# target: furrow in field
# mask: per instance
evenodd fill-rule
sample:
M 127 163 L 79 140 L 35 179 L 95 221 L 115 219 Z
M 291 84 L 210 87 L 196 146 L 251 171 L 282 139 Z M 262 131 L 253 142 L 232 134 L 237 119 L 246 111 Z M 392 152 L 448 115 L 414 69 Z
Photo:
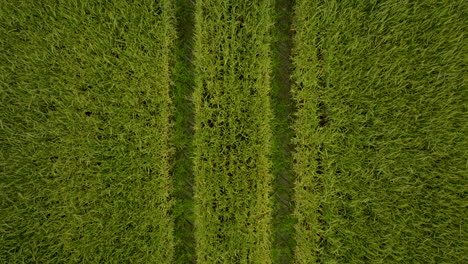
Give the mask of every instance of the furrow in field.
M 193 137 L 193 123 L 194 117 L 193 110 L 194 106 L 191 98 L 194 86 L 194 70 L 192 50 L 193 50 L 194 6 L 194 1 L 188 0 L 179 0 L 174 3 L 176 3 L 177 25 L 178 39 L 176 43 L 177 47 L 175 54 L 175 61 L 172 73 L 174 84 L 171 90 L 175 110 L 174 115 L 175 122 L 174 127 L 175 158 L 174 165 L 174 193 L 176 198 L 174 211 L 175 223 L 175 263 L 195 263 L 194 216 L 193 189 L 194 183 L 192 157 L 193 149 L 192 145 Z
M 272 89 L 271 93 L 272 101 L 272 109 L 275 118 L 272 123 L 273 137 L 273 143 L 272 156 L 274 180 L 273 211 L 273 220 L 272 224 L 273 232 L 273 242 L 272 251 L 274 263 L 291 263 L 293 255 L 294 239 L 294 221 L 292 213 L 294 207 L 293 200 L 294 173 L 292 166 L 292 142 L 293 132 L 292 127 L 293 115 L 295 111 L 291 93 L 291 74 L 292 68 L 291 59 L 292 33 L 291 29 L 293 13 L 292 9 L 293 5 L 292 1 L 283 0 L 275 2 L 275 27 L 273 32 L 274 40 L 272 46 Z

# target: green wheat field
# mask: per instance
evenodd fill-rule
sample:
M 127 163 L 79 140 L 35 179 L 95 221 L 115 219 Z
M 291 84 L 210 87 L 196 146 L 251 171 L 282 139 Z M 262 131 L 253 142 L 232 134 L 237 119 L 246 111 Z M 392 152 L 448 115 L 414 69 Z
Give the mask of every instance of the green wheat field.
M 234 264 L 383 263 L 468 263 L 468 115 L 468 43 L 468 2 L 461 0 L 131 0 L 3 0 L 0 7 L 0 263 L 154 263 L 158 264 L 223 263 Z

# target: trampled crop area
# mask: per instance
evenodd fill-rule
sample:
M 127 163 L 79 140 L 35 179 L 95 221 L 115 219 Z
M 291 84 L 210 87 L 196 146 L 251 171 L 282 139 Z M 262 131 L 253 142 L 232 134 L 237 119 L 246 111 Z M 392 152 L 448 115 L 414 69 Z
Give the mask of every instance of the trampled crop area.
M 0 201 L 0 263 L 373 263 L 466 263 L 468 248 L 466 193 L 467 183 L 466 68 L 468 7 L 464 1 L 381 1 L 235 0 L 43 1 L 4 1 L 0 3 Z

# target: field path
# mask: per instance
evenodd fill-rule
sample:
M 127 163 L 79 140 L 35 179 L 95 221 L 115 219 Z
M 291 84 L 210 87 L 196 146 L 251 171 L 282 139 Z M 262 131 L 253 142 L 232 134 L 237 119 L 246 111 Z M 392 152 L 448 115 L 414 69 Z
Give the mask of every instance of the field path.
M 194 87 L 193 43 L 194 15 L 194 1 L 188 0 L 178 0 L 175 2 L 176 8 L 177 28 L 178 38 L 176 44 L 175 58 L 172 77 L 173 75 L 174 84 L 171 90 L 171 95 L 173 99 L 175 111 L 174 116 L 175 121 L 174 128 L 174 132 L 175 136 L 174 141 L 176 151 L 174 163 L 174 185 L 176 201 L 175 206 L 175 263 L 195 263 L 194 213 L 193 191 L 194 183 L 192 155 L 193 151 L 193 143 L 194 105 L 191 99 Z
M 272 123 L 274 145 L 272 159 L 273 163 L 274 183 L 273 206 L 274 210 L 273 215 L 273 257 L 274 263 L 290 263 L 292 260 L 294 243 L 293 238 L 294 232 L 292 212 L 294 207 L 293 197 L 294 175 L 292 165 L 292 156 L 293 146 L 291 140 L 293 134 L 292 125 L 295 108 L 292 98 L 291 91 L 291 77 L 292 65 L 291 61 L 292 33 L 291 29 L 292 23 L 292 1 L 284 0 L 276 1 L 275 9 L 276 13 L 275 29 L 273 34 L 275 38 L 272 47 L 273 74 L 271 95 L 272 99 L 272 108 L 275 118 Z

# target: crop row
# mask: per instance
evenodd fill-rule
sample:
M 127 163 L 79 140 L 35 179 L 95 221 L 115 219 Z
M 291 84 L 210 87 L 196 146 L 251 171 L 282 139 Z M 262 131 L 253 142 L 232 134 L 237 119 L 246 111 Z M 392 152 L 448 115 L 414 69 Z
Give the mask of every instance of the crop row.
M 467 259 L 463 248 L 465 237 L 462 189 L 459 184 L 464 182 L 464 154 L 462 144 L 467 129 L 462 127 L 464 87 L 463 80 L 463 42 L 459 33 L 463 31 L 464 1 L 421 1 L 417 2 L 389 0 L 381 1 L 296 1 L 294 17 L 293 94 L 298 110 L 295 117 L 296 150 L 294 156 L 297 179 L 295 189 L 296 245 L 295 262 L 300 263 L 398 263 L 406 262 L 425 263 L 460 263 Z
M 83 262 L 88 263 L 166 263 L 174 257 L 173 220 L 170 215 L 173 202 L 171 196 L 172 189 L 171 166 L 172 148 L 170 83 L 169 69 L 175 32 L 172 0 L 158 1 L 119 1 L 104 4 L 100 1 L 56 1 L 9 1 L 0 3 L 2 44 L 1 93 L 1 132 L 2 158 L 1 213 L 0 263 L 41 263 Z
M 324 222 L 323 201 L 326 196 L 324 185 L 326 175 L 323 170 L 323 147 L 328 132 L 323 126 L 324 114 L 322 109 L 325 77 L 323 46 L 323 39 L 319 38 L 323 28 L 321 24 L 322 14 L 318 11 L 321 4 L 317 1 L 297 1 L 294 10 L 294 22 L 293 29 L 295 33 L 293 41 L 292 61 L 294 70 L 292 76 L 293 84 L 291 90 L 292 95 L 297 107 L 293 126 L 295 134 L 294 142 L 295 148 L 293 155 L 296 178 L 294 190 L 295 207 L 293 215 L 297 220 L 295 236 L 296 243 L 295 254 L 295 262 L 300 263 L 314 263 L 319 261 L 325 229 Z
M 269 160 L 271 139 L 270 121 L 271 115 L 269 94 L 270 86 L 270 53 L 271 1 L 267 0 L 247 2 L 210 0 L 212 1 L 197 1 L 195 17 L 196 22 L 195 35 L 194 60 L 196 73 L 194 98 L 195 110 L 194 162 L 195 182 L 195 235 L 197 242 L 197 262 L 202 263 L 271 263 L 270 239 L 271 205 L 270 199 L 272 179 Z

